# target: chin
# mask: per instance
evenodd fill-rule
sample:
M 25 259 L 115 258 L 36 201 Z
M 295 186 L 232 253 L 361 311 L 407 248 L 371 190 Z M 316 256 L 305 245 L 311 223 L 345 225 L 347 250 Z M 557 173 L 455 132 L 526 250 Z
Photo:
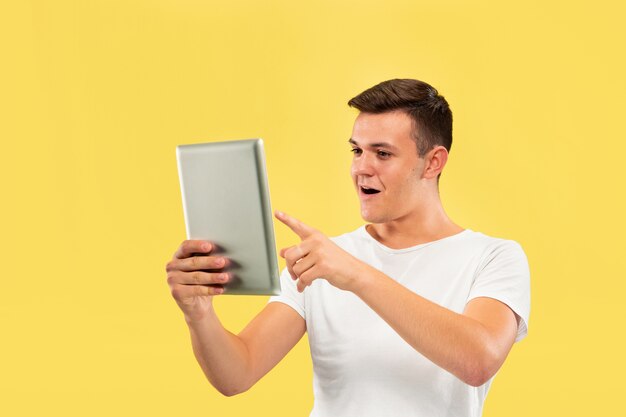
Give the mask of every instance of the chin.
M 364 221 L 375 224 L 386 223 L 384 222 L 388 221 L 386 216 L 385 216 L 381 213 L 373 213 L 361 210 L 361 215 Z

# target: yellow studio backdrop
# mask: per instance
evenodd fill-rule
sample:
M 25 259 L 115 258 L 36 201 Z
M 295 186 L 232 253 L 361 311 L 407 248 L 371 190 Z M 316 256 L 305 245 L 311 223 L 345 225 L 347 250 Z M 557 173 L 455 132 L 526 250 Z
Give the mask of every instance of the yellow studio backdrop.
M 520 242 L 529 258 L 532 282 L 532 306 L 528 338 L 515 346 L 487 396 L 484 416 L 557 416 L 624 415 L 624 295 L 626 291 L 624 178 L 625 9 L 622 1 L 364 1 L 61 0 L 1 2 L 0 8 L 0 92 L 2 277 L 0 311 L 0 416 L 109 416 L 114 415 L 307 416 L 312 404 L 312 370 L 306 337 L 275 369 L 247 393 L 225 399 L 208 384 L 194 358 L 184 318 L 169 293 L 164 266 L 185 236 L 175 157 L 177 144 L 256 137 L 264 137 L 273 209 L 285 211 L 334 237 L 363 224 L 349 177 L 350 152 L 347 142 L 356 112 L 345 105 L 348 99 L 378 82 L 392 78 L 418 78 L 433 84 L 449 100 L 455 116 L 453 148 L 441 179 L 441 198 L 450 218 L 464 227 Z M 264 306 L 268 298 L 222 296 L 215 301 L 224 325 L 236 333 Z M 276 223 L 278 248 L 296 243 L 296 236 Z

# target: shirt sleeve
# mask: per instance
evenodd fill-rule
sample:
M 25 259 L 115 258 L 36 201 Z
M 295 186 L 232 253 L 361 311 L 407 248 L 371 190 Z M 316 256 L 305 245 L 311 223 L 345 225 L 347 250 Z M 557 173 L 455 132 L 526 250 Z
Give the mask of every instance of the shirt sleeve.
M 281 302 L 291 307 L 306 320 L 305 309 L 305 302 L 304 293 L 299 293 L 297 290 L 297 283 L 291 277 L 287 268 L 284 268 L 280 276 L 280 280 L 281 294 L 279 295 L 270 297 L 268 303 L 275 302 Z
M 522 340 L 528 333 L 528 324 L 530 309 L 530 272 L 527 258 L 522 248 L 517 242 L 510 240 L 502 240 L 489 254 L 478 269 L 477 275 L 471 288 L 467 301 L 479 297 L 487 297 L 496 299 L 504 303 L 516 313 L 520 318 L 517 335 L 515 342 Z

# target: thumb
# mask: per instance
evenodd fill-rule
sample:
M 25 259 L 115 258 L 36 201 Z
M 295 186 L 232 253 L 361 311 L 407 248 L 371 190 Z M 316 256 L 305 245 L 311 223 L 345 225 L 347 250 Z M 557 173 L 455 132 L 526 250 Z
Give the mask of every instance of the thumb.
M 285 258 L 285 252 L 295 247 L 295 245 L 289 247 L 280 249 L 280 253 L 279 253 L 282 258 Z

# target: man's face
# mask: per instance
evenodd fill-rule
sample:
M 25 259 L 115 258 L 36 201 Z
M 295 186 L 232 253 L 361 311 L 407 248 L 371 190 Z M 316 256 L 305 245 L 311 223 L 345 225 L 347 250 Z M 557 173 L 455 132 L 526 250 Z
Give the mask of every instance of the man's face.
M 412 136 L 413 123 L 410 117 L 402 111 L 393 111 L 380 114 L 360 113 L 355 122 L 350 143 L 354 153 L 351 170 L 351 175 L 360 200 L 361 214 L 364 220 L 373 223 L 384 223 L 399 219 L 413 212 L 420 203 L 421 183 L 421 176 L 425 163 L 424 159 L 418 157 L 416 144 Z

